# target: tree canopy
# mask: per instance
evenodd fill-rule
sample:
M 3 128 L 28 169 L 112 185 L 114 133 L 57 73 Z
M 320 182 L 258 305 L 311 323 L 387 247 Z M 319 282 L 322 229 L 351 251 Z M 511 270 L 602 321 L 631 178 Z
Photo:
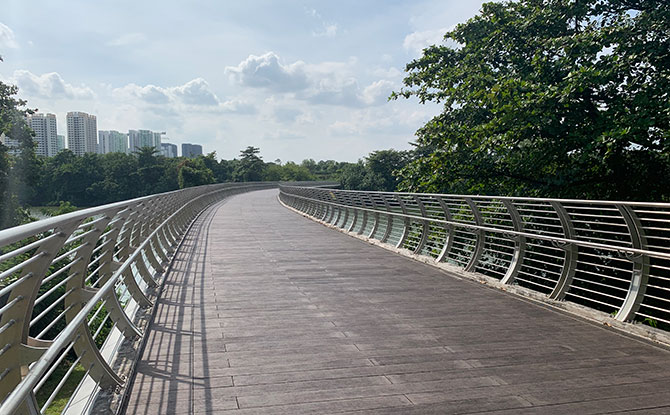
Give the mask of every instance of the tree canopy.
M 35 154 L 35 145 L 33 139 L 34 134 L 27 124 L 24 117 L 34 111 L 26 108 L 26 101 L 16 98 L 18 87 L 0 82 L 0 136 L 12 137 L 17 146 L 17 154 L 13 158 L 9 153 L 9 149 L 0 142 L 0 228 L 10 226 L 22 221 L 26 214 L 19 208 L 32 196 L 33 186 L 37 179 L 37 160 Z
M 480 14 L 445 34 L 446 44 L 424 49 L 423 56 L 409 63 L 403 88 L 391 97 L 417 97 L 421 103 L 432 101 L 444 104 L 442 112 L 417 131 L 415 159 L 401 172 L 403 189 L 415 191 L 656 200 L 670 200 L 670 2 L 653 0 L 523 0 L 484 4 Z

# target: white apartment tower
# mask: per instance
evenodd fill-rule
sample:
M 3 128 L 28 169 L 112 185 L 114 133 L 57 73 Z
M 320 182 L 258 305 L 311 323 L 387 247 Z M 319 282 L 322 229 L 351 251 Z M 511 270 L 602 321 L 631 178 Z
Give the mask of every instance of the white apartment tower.
M 128 135 L 129 148 L 129 152 L 132 153 L 137 152 L 140 148 L 145 147 L 154 147 L 159 153 L 161 150 L 161 133 L 157 132 L 153 132 L 149 130 L 129 130 Z
M 98 146 L 98 152 L 101 154 L 113 153 L 115 152 L 122 153 L 126 153 L 128 149 L 128 135 L 114 130 L 106 131 L 102 130 L 98 132 L 99 139 Z
M 26 120 L 29 126 L 35 133 L 34 139 L 37 145 L 35 153 L 40 156 L 50 157 L 55 156 L 58 152 L 57 125 L 56 116 L 50 113 L 44 114 L 37 113 L 26 116 Z
M 65 135 L 57 135 L 57 152 L 59 152 L 67 148 L 66 145 L 66 140 Z
M 81 112 L 67 112 L 67 118 L 68 148 L 76 155 L 82 156 L 86 153 L 97 153 L 97 121 L 96 116 Z

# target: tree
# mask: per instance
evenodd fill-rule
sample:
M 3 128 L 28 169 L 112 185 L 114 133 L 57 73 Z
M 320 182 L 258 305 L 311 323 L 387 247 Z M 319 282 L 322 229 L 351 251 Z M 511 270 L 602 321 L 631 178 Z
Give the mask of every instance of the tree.
M 670 162 L 670 2 L 649 0 L 522 0 L 483 4 L 480 14 L 444 35 L 450 46 L 432 46 L 424 50 L 422 57 L 409 63 L 403 89 L 393 94 L 392 98 L 416 96 L 421 103 L 432 101 L 444 104 L 443 111 L 417 131 L 415 159 L 402 171 L 402 188 L 407 190 L 548 196 L 670 200 Z
M 178 173 L 178 178 L 179 188 L 183 188 L 208 184 L 215 183 L 214 176 L 211 170 L 206 167 L 202 157 L 190 159 L 184 159 L 179 168 Z
M 24 108 L 27 102 L 14 97 L 18 92 L 18 87 L 0 82 L 0 136 L 5 136 L 15 141 L 18 145 L 16 157 L 10 155 L 7 147 L 0 143 L 0 228 L 14 226 L 20 223 L 25 217 L 21 207 L 32 194 L 32 187 L 37 179 L 38 163 L 34 151 L 33 133 L 28 126 L 24 118 L 27 114 L 33 113 L 34 110 Z
M 379 183 L 379 187 L 375 190 L 391 192 L 395 191 L 398 183 L 398 172 L 408 163 L 410 156 L 410 152 L 404 151 L 397 151 L 393 149 L 381 150 L 370 153 L 366 158 L 366 166 L 372 174 L 378 176 L 373 180 Z
M 249 146 L 240 152 L 240 161 L 234 173 L 235 181 L 247 182 L 248 181 L 258 181 L 262 180 L 265 166 L 265 164 L 262 159 L 258 154 L 260 153 L 260 148 Z
M 282 170 L 281 180 L 286 181 L 309 181 L 315 179 L 314 175 L 305 167 L 290 161 L 281 166 Z
M 282 181 L 284 176 L 284 167 L 278 164 L 272 163 L 267 163 L 265 167 L 263 177 L 263 181 Z
M 154 146 L 145 146 L 136 150 L 135 155 L 137 156 L 139 169 L 137 173 L 139 180 L 138 187 L 142 195 L 146 195 L 155 193 L 155 186 L 161 178 L 163 171 L 159 155 L 159 151 Z

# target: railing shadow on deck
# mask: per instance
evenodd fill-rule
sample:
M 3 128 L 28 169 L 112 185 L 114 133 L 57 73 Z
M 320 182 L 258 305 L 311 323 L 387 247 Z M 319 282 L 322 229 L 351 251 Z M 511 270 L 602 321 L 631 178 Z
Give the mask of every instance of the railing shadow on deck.
M 144 197 L 83 210 L 0 231 L 0 402 L 0 413 L 88 413 L 100 397 L 120 409 L 127 376 L 131 373 L 141 350 L 161 285 L 179 247 L 194 222 L 207 207 L 232 195 L 248 191 L 277 187 L 277 182 L 257 182 L 208 185 Z M 297 182 L 303 185 L 335 185 L 331 182 Z

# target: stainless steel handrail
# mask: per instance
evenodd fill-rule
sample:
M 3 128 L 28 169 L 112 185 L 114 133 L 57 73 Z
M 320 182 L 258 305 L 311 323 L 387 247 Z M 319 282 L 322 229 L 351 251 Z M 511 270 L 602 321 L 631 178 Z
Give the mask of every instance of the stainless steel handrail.
M 516 284 L 544 294 L 550 299 L 571 301 L 609 313 L 622 321 L 643 320 L 654 326 L 670 329 L 670 203 L 658 203 L 431 194 L 350 191 L 289 186 L 280 186 L 280 198 L 283 203 L 312 217 L 354 234 L 405 249 L 408 254 L 417 254 L 495 278 L 506 284 Z
M 209 205 L 233 194 L 263 188 L 276 187 L 276 183 L 203 185 L 202 186 L 125 201 L 88 209 L 0 231 L 0 407 L 0 413 L 44 413 L 56 397 L 62 398 L 62 389 L 67 382 L 78 384 L 75 393 L 86 383 L 95 387 L 82 393 L 89 394 L 123 385 L 123 377 L 112 368 L 112 361 L 123 338 L 134 340 L 144 334 L 133 321 L 138 308 L 152 306 L 153 288 L 158 286 L 165 266 L 193 220 Z M 73 374 L 78 367 L 84 374 L 79 382 Z M 70 398 L 63 412 L 68 411 L 75 399 Z

